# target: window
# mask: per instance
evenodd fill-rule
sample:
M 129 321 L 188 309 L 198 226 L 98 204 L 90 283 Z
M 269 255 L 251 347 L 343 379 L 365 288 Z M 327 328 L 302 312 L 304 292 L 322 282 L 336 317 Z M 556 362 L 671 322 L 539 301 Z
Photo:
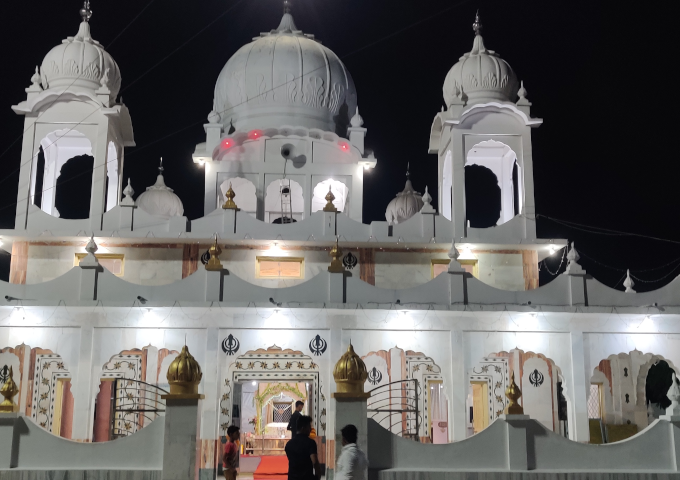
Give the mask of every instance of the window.
M 256 278 L 269 279 L 283 278 L 290 279 L 304 279 L 304 258 L 300 257 L 258 257 L 256 259 Z
M 108 270 L 116 276 L 122 277 L 124 274 L 124 254 L 95 254 L 95 256 L 98 260 L 101 266 Z M 87 253 L 76 253 L 75 256 L 74 266 L 78 266 L 81 260 L 87 256 Z
M 450 259 L 431 259 L 431 278 L 435 278 L 442 273 L 448 271 L 448 266 L 450 263 Z
M 448 271 L 449 259 L 431 259 L 431 278 L 436 278 L 440 274 L 444 272 Z M 461 265 L 463 269 L 467 272 L 471 274 L 476 278 L 478 278 L 478 259 L 459 259 L 458 261 Z
M 591 384 L 590 387 L 589 397 L 587 403 L 588 414 L 588 418 L 593 419 L 599 419 L 603 418 L 602 411 L 602 384 Z

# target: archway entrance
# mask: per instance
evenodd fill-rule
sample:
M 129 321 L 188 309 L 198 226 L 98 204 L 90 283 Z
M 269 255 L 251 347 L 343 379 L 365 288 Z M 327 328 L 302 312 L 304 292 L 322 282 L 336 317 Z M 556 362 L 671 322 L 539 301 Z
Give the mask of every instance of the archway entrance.
M 274 345 L 265 349 L 252 350 L 236 357 L 231 357 L 222 386 L 219 409 L 220 413 L 219 427 L 220 435 L 224 436 L 228 427 L 233 424 L 240 427 L 242 432 L 241 440 L 245 452 L 253 456 L 254 460 L 241 461 L 241 472 L 253 472 L 257 475 L 258 469 L 278 469 L 274 474 L 287 475 L 287 463 L 282 461 L 285 445 L 290 438 L 285 419 L 289 417 L 295 402 L 301 399 L 305 404 L 302 413 L 311 416 L 320 462 L 325 460 L 326 400 L 319 365 L 308 355 L 296 350 L 286 349 Z
M 474 145 L 467 154 L 465 165 L 466 214 L 471 226 L 477 228 L 485 228 L 505 223 L 521 212 L 524 197 L 523 178 L 520 166 L 517 162 L 517 157 L 514 151 L 506 144 L 492 140 L 487 140 Z

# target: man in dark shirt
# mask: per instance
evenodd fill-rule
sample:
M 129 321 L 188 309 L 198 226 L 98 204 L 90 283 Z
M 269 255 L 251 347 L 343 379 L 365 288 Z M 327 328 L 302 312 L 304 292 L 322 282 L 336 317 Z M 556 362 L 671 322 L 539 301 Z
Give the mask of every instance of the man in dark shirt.
M 294 438 L 297 434 L 298 429 L 297 426 L 297 421 L 301 416 L 301 412 L 304 406 L 303 402 L 298 400 L 295 405 L 295 410 L 291 416 L 289 423 L 287 427 L 287 430 L 291 431 L 291 438 Z
M 321 476 L 320 467 L 317 455 L 317 446 L 315 441 L 310 438 L 312 417 L 300 415 L 297 421 L 297 435 L 286 444 L 285 449 L 289 464 L 288 473 L 288 480 L 319 480 Z

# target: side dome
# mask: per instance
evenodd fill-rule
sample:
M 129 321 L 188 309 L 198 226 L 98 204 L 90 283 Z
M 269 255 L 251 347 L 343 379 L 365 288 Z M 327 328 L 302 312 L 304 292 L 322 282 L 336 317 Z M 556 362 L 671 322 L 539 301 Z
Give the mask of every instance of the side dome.
M 474 24 L 475 36 L 472 49 L 469 53 L 465 53 L 451 69 L 446 76 L 443 88 L 443 95 L 447 106 L 452 104 L 458 97 L 467 98 L 467 103 L 479 103 L 489 101 L 495 101 L 510 102 L 514 101 L 518 90 L 518 80 L 510 65 L 498 55 L 495 51 L 486 49 L 481 33 L 481 25 L 478 15 Z
M 296 28 L 291 13 L 286 11 L 277 29 L 262 34 L 236 52 L 229 60 L 219 75 L 215 89 L 214 108 L 220 115 L 223 124 L 227 129 L 231 121 L 238 130 L 273 128 L 283 125 L 294 125 L 331 131 L 344 138 L 352 115 L 356 109 L 356 91 L 351 75 L 336 54 L 324 46 L 311 35 L 305 34 Z
M 159 171 L 160 171 L 155 184 L 149 187 L 137 198 L 136 203 L 137 207 L 152 215 L 167 219 L 171 217 L 182 216 L 184 211 L 182 202 L 178 196 L 173 191 L 173 190 L 165 185 L 164 178 L 162 172 L 164 167 L 160 166 Z
M 407 220 L 417 213 L 423 208 L 424 204 L 421 194 L 413 189 L 410 179 L 407 179 L 404 190 L 401 192 L 388 204 L 385 215 L 387 221 L 389 225 L 395 225 L 403 222 Z
M 84 16 L 76 36 L 63 40 L 61 45 L 54 47 L 44 58 L 40 68 L 41 80 L 44 89 L 55 88 L 80 88 L 96 90 L 102 86 L 102 77 L 109 76 L 105 82 L 115 99 L 121 87 L 121 74 L 118 66 L 109 53 L 105 51 L 103 46 L 91 37 L 89 24 L 87 20 L 90 16 Z

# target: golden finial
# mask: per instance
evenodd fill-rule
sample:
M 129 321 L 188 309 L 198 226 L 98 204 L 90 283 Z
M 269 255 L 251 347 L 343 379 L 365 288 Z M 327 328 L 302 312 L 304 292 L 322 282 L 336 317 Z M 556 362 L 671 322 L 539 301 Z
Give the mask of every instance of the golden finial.
M 349 347 L 336 364 L 334 368 L 333 374 L 336 384 L 337 392 L 333 394 L 333 398 L 364 398 L 370 396 L 370 393 L 364 393 L 364 387 L 368 374 L 365 363 L 354 351 L 353 347 L 350 342 Z
M 337 208 L 334 206 L 333 201 L 335 198 L 331 190 L 331 186 L 329 184 L 329 191 L 325 198 L 327 202 L 323 209 L 324 212 L 337 212 Z
M 328 255 L 332 257 L 331 263 L 327 270 L 332 273 L 342 273 L 345 271 L 342 262 L 341 258 L 343 253 L 338 244 L 338 239 L 336 236 L 336 242 L 330 251 Z
M 226 202 L 222 205 L 222 209 L 224 209 L 239 210 L 237 206 L 233 200 L 236 195 L 232 188 L 232 185 L 230 181 L 229 188 L 225 194 L 226 199 L 227 198 Z
M 170 395 L 194 394 L 198 394 L 198 387 L 202 378 L 202 372 L 199 364 L 190 353 L 186 344 L 182 349 L 180 354 L 173 360 L 168 369 L 166 377 L 170 386 Z
M 13 397 L 19 393 L 19 389 L 13 379 L 13 368 L 10 366 L 7 380 L 3 386 L 0 390 L 0 394 L 4 397 L 4 401 L 0 402 L 0 412 L 18 412 L 18 406 L 13 401 Z
M 209 249 L 210 258 L 205 266 L 206 270 L 211 271 L 220 271 L 224 269 L 220 261 L 219 256 L 222 252 L 222 250 L 218 244 L 217 239 L 217 235 L 216 233 L 213 245 Z
M 517 402 L 522 395 L 522 393 L 519 387 L 515 382 L 514 370 L 511 375 L 511 381 L 505 391 L 505 395 L 508 399 L 509 403 L 506 407 L 504 413 L 512 415 L 524 415 L 523 407 L 517 403 Z

